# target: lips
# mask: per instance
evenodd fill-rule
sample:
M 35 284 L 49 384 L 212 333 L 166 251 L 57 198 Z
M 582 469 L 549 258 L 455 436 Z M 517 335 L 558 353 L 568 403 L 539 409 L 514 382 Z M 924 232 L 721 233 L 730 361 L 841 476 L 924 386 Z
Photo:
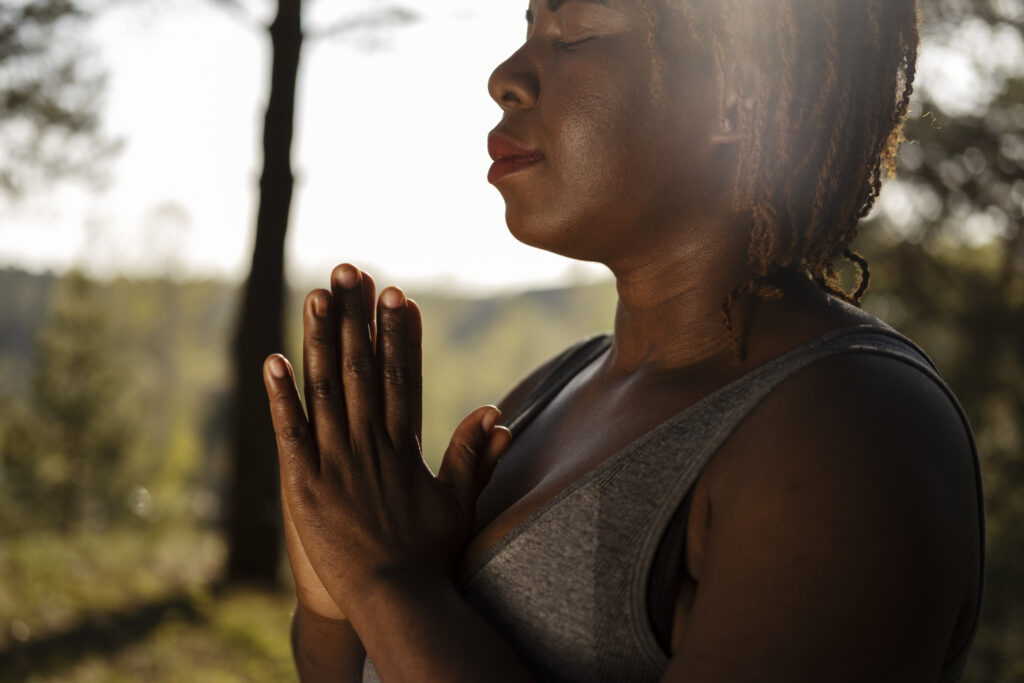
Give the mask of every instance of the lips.
M 526 148 L 507 137 L 501 134 L 493 132 L 488 137 L 488 152 L 493 161 L 488 173 L 488 181 L 492 184 L 507 176 L 534 165 L 544 159 L 543 153 Z

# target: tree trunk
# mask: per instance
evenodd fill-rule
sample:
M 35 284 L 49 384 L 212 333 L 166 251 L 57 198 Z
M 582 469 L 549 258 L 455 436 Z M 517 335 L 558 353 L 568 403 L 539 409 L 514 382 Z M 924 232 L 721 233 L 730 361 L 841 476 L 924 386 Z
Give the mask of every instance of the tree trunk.
M 283 350 L 284 280 L 284 247 L 293 188 L 290 154 L 293 135 L 296 84 L 302 40 L 301 21 L 301 0 L 278 0 L 278 13 L 269 30 L 272 46 L 272 73 L 263 134 L 264 165 L 260 181 L 260 196 L 253 257 L 234 341 L 234 403 L 231 482 L 229 496 L 227 581 L 277 586 L 281 544 L 281 530 L 277 456 L 261 370 L 266 355 Z

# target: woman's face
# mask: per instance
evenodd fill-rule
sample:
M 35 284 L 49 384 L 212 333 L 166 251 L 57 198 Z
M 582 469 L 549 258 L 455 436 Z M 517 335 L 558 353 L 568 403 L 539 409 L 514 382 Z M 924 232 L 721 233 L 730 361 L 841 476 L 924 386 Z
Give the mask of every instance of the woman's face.
M 503 118 L 488 140 L 492 157 L 498 157 L 489 177 L 506 200 L 506 220 L 513 235 L 525 243 L 576 258 L 607 263 L 649 257 L 649 252 L 677 246 L 683 227 L 725 203 L 728 168 L 722 144 L 716 142 L 719 113 L 718 85 L 709 61 L 681 41 L 686 34 L 670 11 L 648 14 L 640 0 L 531 0 L 527 15 L 528 27 L 526 43 L 491 74 L 489 93 L 503 109 Z

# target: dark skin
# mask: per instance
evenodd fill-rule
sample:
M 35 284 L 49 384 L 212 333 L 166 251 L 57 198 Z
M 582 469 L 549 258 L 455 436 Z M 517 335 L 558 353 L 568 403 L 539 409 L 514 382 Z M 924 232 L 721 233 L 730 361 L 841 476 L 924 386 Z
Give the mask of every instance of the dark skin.
M 491 407 L 476 410 L 458 427 L 437 478 L 424 469 L 418 449 L 420 314 L 395 287 L 384 290 L 375 309 L 373 280 L 349 265 L 336 268 L 330 290 L 312 291 L 304 305 L 307 420 L 283 357 L 268 358 L 265 375 L 278 437 L 288 548 L 299 595 L 292 639 L 302 680 L 358 680 L 367 653 L 385 681 L 530 680 L 514 651 L 457 595 L 454 577 L 544 502 L 638 436 L 732 380 L 821 333 L 875 320 L 797 278 L 786 283 L 787 296 L 779 301 L 740 299 L 732 315 L 750 353 L 736 362 L 718 312 L 724 296 L 745 278 L 746 227 L 732 208 L 728 189 L 739 131 L 720 129 L 717 84 L 702 61 L 682 47 L 660 48 L 636 2 L 572 0 L 550 4 L 533 1 L 527 41 L 491 78 L 490 93 L 504 112 L 498 131 L 545 156 L 542 162 L 498 180 L 510 229 L 524 243 L 607 265 L 616 277 L 619 299 L 612 349 L 578 376 L 513 443 Z M 968 440 L 950 400 L 930 380 L 890 359 L 846 354 L 817 361 L 784 382 L 733 433 L 697 481 L 678 587 L 667 681 L 936 681 L 941 666 L 967 638 L 978 595 L 977 512 Z M 510 416 L 550 368 L 540 368 L 504 399 L 499 409 Z M 676 30 L 671 13 L 652 3 L 660 34 Z

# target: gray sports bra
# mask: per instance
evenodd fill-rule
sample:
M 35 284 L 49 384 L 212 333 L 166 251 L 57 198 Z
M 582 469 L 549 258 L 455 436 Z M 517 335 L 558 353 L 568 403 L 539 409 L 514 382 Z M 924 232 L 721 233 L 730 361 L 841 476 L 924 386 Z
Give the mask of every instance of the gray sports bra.
M 962 409 L 925 354 L 911 342 L 895 332 L 867 325 L 836 330 L 813 340 L 765 364 L 702 399 L 624 447 L 548 501 L 507 534 L 461 578 L 459 587 L 466 600 L 509 642 L 539 681 L 657 681 L 668 665 L 667 634 L 671 616 L 658 608 L 671 603 L 682 560 L 680 530 L 685 528 L 688 495 L 705 465 L 744 418 L 783 380 L 814 361 L 840 352 L 879 354 L 905 362 L 932 378 L 950 397 L 971 436 Z M 522 410 L 507 423 L 515 435 L 582 369 L 608 349 L 612 339 L 601 335 L 568 350 L 552 375 L 528 398 Z M 953 683 L 961 678 L 968 650 L 967 645 L 943 667 L 941 683 Z M 981 484 L 976 451 L 971 437 L 982 534 Z M 363 681 L 378 681 L 372 663 L 367 660 Z

